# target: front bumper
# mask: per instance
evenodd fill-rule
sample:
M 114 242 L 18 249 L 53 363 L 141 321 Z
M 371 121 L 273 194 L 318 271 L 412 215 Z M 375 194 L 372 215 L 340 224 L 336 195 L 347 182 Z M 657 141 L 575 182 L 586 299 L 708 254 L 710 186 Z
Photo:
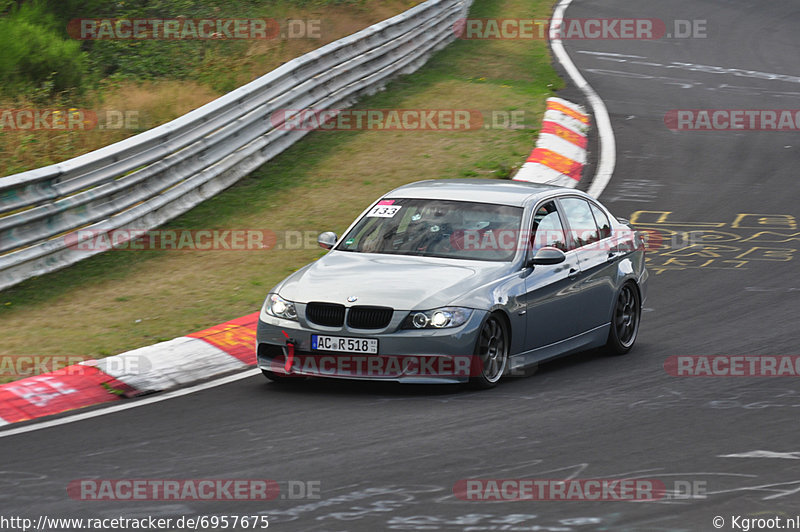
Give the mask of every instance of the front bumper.
M 358 329 L 321 327 L 302 321 L 285 320 L 267 315 L 262 310 L 257 327 L 257 362 L 260 369 L 282 375 L 316 376 L 347 379 L 393 381 L 407 383 L 459 383 L 468 381 L 473 372 L 477 370 L 473 355 L 480 329 L 487 312 L 475 310 L 466 323 L 459 327 L 440 329 L 398 329 L 407 312 L 395 311 L 395 317 L 386 329 L 373 331 Z M 362 354 L 312 350 L 311 339 L 313 334 L 353 338 L 378 339 L 378 354 Z

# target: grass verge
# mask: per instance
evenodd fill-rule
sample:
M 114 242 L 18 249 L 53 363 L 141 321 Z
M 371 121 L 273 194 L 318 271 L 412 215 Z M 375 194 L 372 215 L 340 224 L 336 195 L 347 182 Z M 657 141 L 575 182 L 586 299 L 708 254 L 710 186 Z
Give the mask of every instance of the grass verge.
M 53 95 L 47 83 L 44 88 L 23 90 L 14 96 L 0 90 L 0 177 L 60 162 L 124 139 L 172 120 L 276 68 L 287 61 L 408 9 L 416 0 L 349 0 L 343 3 L 332 0 L 309 1 L 277 0 L 272 2 L 230 2 L 216 13 L 212 11 L 194 16 L 251 17 L 271 17 L 286 27 L 286 19 L 314 21 L 313 34 L 309 37 L 243 41 L 97 41 L 88 56 L 95 63 L 120 63 L 118 70 L 79 95 L 66 92 Z M 107 127 L 85 130 L 14 130 L 15 121 L 2 114 L 3 109 L 84 109 L 92 111 Z M 135 10 L 126 15 L 137 17 Z M 122 19 L 127 12 L 122 8 Z
M 439 53 L 417 73 L 395 80 L 385 91 L 360 101 L 355 107 L 366 109 L 469 109 L 524 113 L 524 127 L 516 129 L 491 128 L 464 132 L 403 131 L 315 132 L 229 189 L 168 224 L 171 229 L 263 229 L 277 231 L 334 230 L 340 234 L 363 208 L 384 192 L 401 184 L 429 178 L 489 177 L 504 178 L 524 160 L 533 145 L 544 108 L 544 100 L 561 86 L 544 41 L 457 41 Z M 4 331 L 0 356 L 19 355 L 106 356 L 196 331 L 257 310 L 268 290 L 288 273 L 324 254 L 320 248 L 260 251 L 111 251 L 50 275 L 31 280 L 0 293 L 0 322 Z M 551 14 L 552 0 L 475 0 L 471 17 L 546 18 Z

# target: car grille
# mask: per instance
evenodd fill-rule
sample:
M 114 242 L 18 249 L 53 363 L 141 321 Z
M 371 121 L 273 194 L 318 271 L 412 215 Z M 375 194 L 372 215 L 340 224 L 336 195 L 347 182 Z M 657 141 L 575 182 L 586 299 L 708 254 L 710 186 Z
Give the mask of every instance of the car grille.
M 391 321 L 394 309 L 386 307 L 354 306 L 347 313 L 347 327 L 362 329 L 381 329 L 386 327 Z M 341 327 L 345 320 L 345 307 L 339 304 L 316 302 L 311 302 L 306 305 L 306 318 L 309 322 L 319 325 L 333 327 Z
M 339 327 L 344 323 L 345 306 L 338 304 L 311 302 L 306 306 L 306 319 L 311 322 L 322 326 Z
M 347 321 L 348 327 L 364 329 L 380 329 L 384 328 L 390 323 L 393 313 L 393 308 L 381 307 L 356 306 L 349 309 Z

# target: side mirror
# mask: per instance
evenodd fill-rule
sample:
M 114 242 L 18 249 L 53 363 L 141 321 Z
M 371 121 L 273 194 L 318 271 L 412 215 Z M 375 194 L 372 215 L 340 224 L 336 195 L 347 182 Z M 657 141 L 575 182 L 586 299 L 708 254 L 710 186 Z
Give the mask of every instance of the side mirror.
M 553 265 L 563 263 L 566 259 L 566 255 L 562 250 L 552 247 L 543 247 L 537 251 L 534 257 L 529 262 L 530 265 Z
M 338 239 L 336 233 L 328 231 L 320 234 L 317 241 L 320 247 L 329 250 L 335 245 Z

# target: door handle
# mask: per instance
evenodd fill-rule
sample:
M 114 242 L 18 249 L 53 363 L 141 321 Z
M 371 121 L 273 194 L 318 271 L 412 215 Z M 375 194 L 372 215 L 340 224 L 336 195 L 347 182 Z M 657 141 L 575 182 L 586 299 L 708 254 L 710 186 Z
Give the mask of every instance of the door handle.
M 573 268 L 569 270 L 568 277 L 573 280 L 578 277 L 579 273 L 580 273 L 578 269 Z

